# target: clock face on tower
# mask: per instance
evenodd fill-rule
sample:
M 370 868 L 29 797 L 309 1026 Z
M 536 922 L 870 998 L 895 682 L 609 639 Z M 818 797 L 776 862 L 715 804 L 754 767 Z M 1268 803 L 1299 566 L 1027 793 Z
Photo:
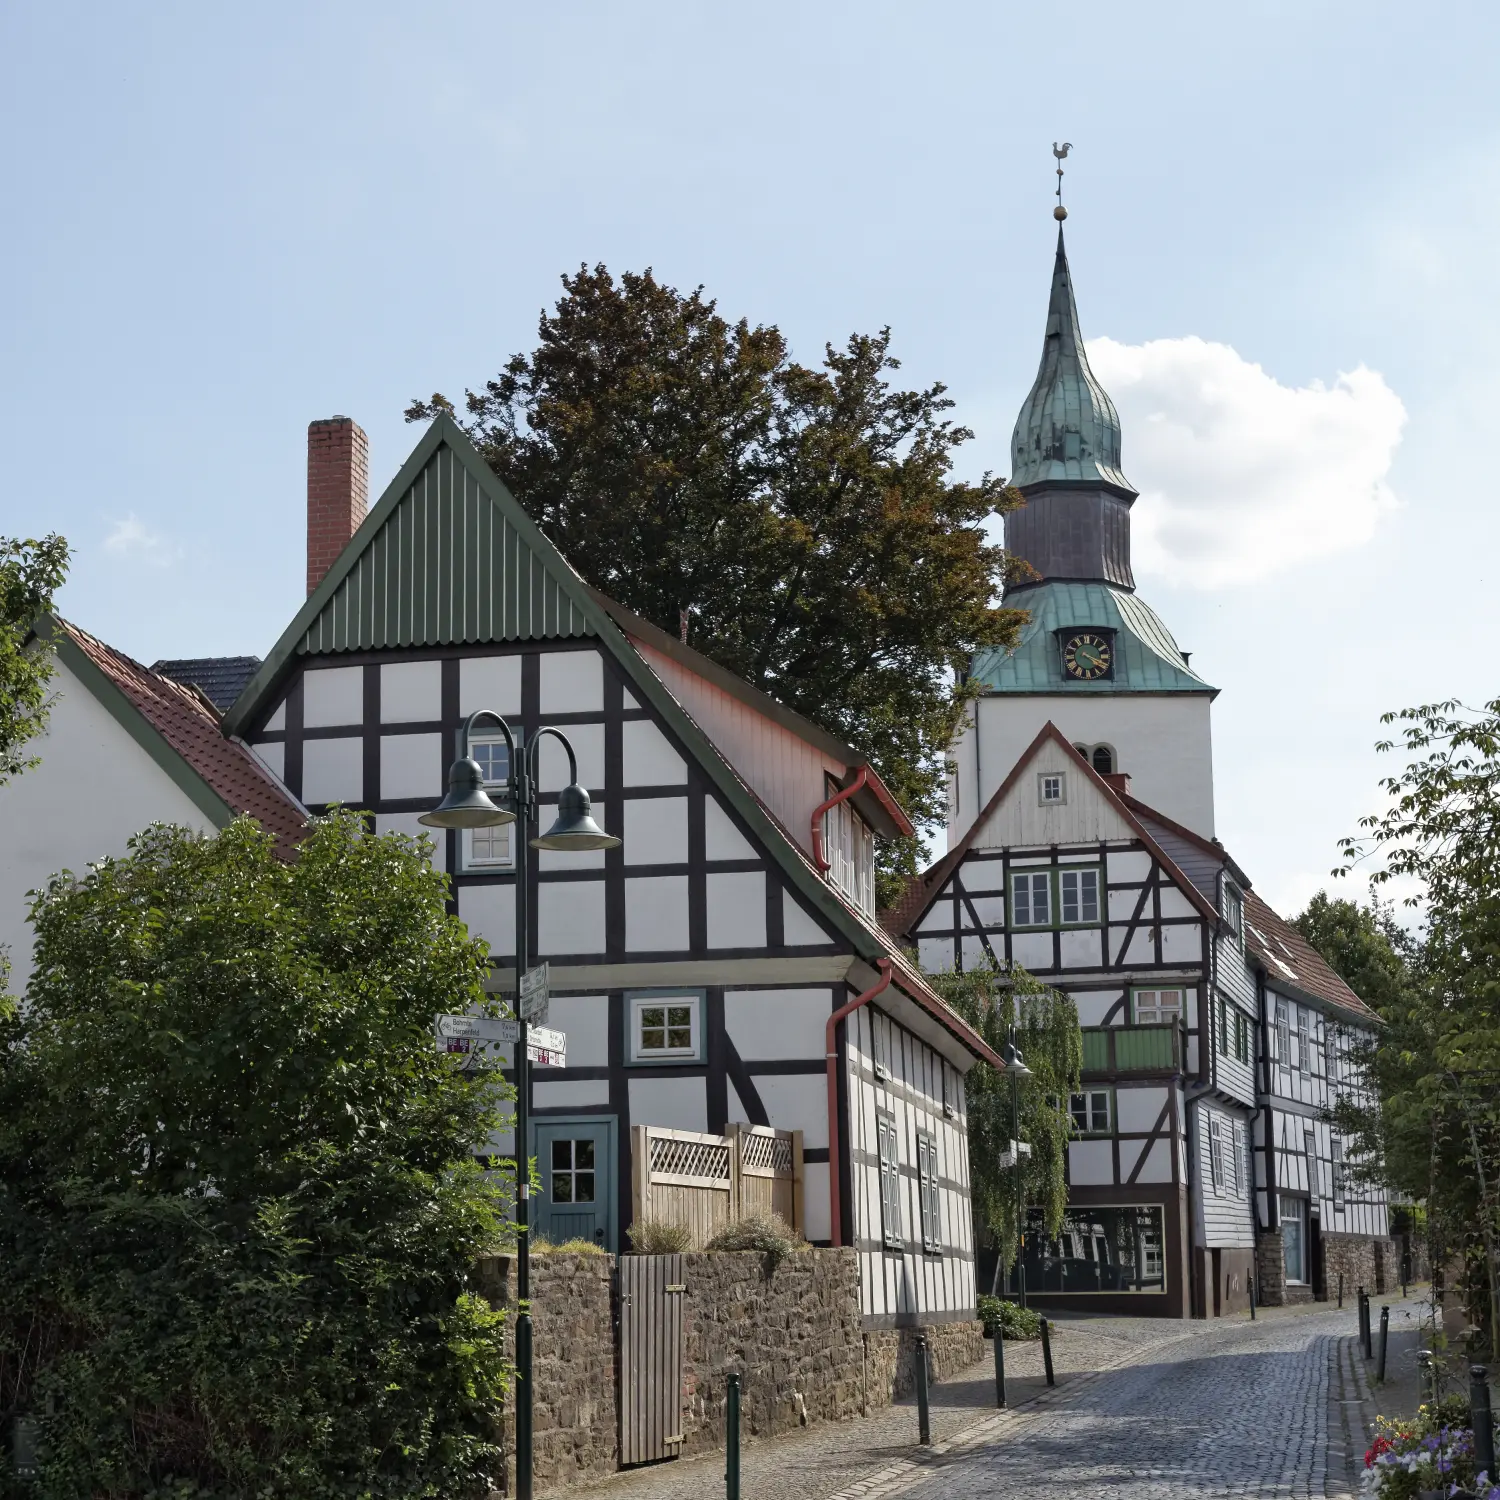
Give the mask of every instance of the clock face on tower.
M 1104 678 L 1112 673 L 1113 649 L 1111 640 L 1106 636 L 1090 632 L 1077 632 L 1063 639 L 1062 657 L 1065 674 L 1075 680 L 1092 681 Z

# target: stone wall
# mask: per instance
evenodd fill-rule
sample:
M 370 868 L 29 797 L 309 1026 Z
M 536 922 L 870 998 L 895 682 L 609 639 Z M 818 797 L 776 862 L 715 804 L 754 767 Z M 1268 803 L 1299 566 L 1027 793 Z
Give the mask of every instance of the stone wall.
M 1332 1233 L 1322 1235 L 1325 1295 L 1336 1298 L 1339 1274 L 1344 1276 L 1344 1294 L 1346 1303 L 1362 1285 L 1371 1296 L 1387 1294 L 1399 1286 L 1400 1264 L 1400 1244 L 1394 1240 Z
M 1262 1306 L 1281 1306 L 1287 1303 L 1287 1287 L 1284 1264 L 1283 1243 L 1280 1233 L 1257 1234 L 1256 1250 L 1257 1297 Z
M 862 1329 L 858 1258 L 852 1249 L 799 1250 L 775 1266 L 762 1253 L 691 1253 L 683 1256 L 683 1456 L 722 1448 L 727 1376 L 740 1374 L 742 1437 L 747 1440 L 777 1436 L 806 1425 L 861 1416 L 905 1397 L 914 1387 L 916 1337 L 927 1335 L 933 1379 L 944 1379 L 981 1359 L 985 1345 L 977 1320 L 867 1333 Z M 538 1494 L 591 1482 L 618 1468 L 616 1317 L 613 1259 L 607 1256 L 548 1254 L 531 1260 L 535 1364 L 535 1479 Z M 494 1304 L 514 1311 L 513 1261 L 496 1257 L 479 1264 L 476 1287 Z M 502 1444 L 513 1453 L 513 1423 L 508 1412 L 501 1416 Z M 514 1493 L 514 1465 L 509 1459 L 505 1493 Z
M 531 1258 L 534 1380 L 534 1471 L 537 1490 L 558 1489 L 600 1478 L 618 1468 L 613 1260 L 607 1255 L 547 1254 Z M 506 1256 L 483 1259 L 476 1270 L 476 1287 L 490 1302 L 514 1315 L 514 1262 Z M 505 1493 L 514 1494 L 514 1423 L 511 1409 L 501 1414 L 501 1441 L 507 1455 Z M 514 1355 L 513 1323 L 506 1330 L 507 1354 Z

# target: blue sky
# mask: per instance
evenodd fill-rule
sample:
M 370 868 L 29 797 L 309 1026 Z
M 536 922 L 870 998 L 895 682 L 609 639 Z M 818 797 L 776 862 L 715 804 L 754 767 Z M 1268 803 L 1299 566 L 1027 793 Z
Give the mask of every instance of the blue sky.
M 562 271 L 596 260 L 708 288 L 728 314 L 781 324 L 799 356 L 888 322 L 910 381 L 945 380 L 977 434 L 964 465 L 1006 472 L 1010 429 L 1038 359 L 1052 244 L 1050 143 L 1071 140 L 1068 237 L 1084 328 L 1125 421 L 1124 469 L 1141 490 L 1138 583 L 1213 683 L 1220 833 L 1270 900 L 1291 910 L 1321 884 L 1339 838 L 1377 801 L 1379 712 L 1415 701 L 1496 694 L 1494 436 L 1500 102 L 1493 85 L 1500 14 L 1492 5 L 1297 4 L 757 4 L 364 4 L 8 6 L 0 10 L 0 348 L 0 431 L 9 460 L 0 532 L 64 531 L 78 550 L 63 609 L 134 656 L 265 651 L 301 601 L 306 423 L 348 413 L 369 431 L 377 492 L 416 438 L 400 417 L 408 398 L 481 381 L 531 338 Z

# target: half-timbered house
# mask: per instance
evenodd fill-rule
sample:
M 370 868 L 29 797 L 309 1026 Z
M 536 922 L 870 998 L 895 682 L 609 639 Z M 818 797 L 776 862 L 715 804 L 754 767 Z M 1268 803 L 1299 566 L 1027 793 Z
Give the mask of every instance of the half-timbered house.
M 1060 1239 L 1028 1235 L 1025 1258 L 1029 1294 L 1169 1313 L 1211 1315 L 1247 1304 L 1252 1274 L 1267 1301 L 1322 1287 L 1319 1258 L 1333 1224 L 1350 1237 L 1335 1252 L 1351 1262 L 1386 1235 L 1382 1195 L 1367 1187 L 1356 1204 L 1341 1164 L 1348 1145 L 1320 1117 L 1329 1097 L 1323 1038 L 1375 1023 L 1371 1014 L 1251 891 L 1249 879 L 1215 838 L 1210 686 L 1134 586 L 1129 520 L 1136 493 L 1122 471 L 1119 416 L 1089 368 L 1060 230 L 1041 363 L 1012 437 L 1012 478 L 1026 504 L 1006 518 L 1006 548 L 1034 571 L 1007 587 L 1006 603 L 1028 612 L 1016 649 L 981 651 L 970 665 L 975 694 L 953 755 L 946 856 L 913 885 L 887 925 L 917 946 L 924 970 L 1018 964 L 1074 997 L 1084 1032 L 1083 1091 L 1068 1102 L 1075 1132 L 1068 1151 L 1068 1216 Z
M 735 1126 L 770 1127 L 798 1151 L 799 1212 L 809 1240 L 858 1246 L 863 1265 L 865 1313 L 872 1328 L 973 1317 L 974 1285 L 963 1078 L 977 1060 L 1000 1061 L 938 996 L 874 920 L 874 841 L 911 828 L 871 766 L 855 751 L 683 643 L 586 587 L 448 418 L 438 417 L 368 516 L 361 487 L 364 436 L 346 418 L 314 424 L 309 437 L 309 596 L 225 718 L 273 776 L 314 813 L 337 804 L 365 811 L 374 829 L 418 834 L 417 815 L 437 802 L 465 717 L 484 707 L 504 715 L 526 744 L 542 724 L 560 727 L 571 741 L 599 823 L 623 840 L 617 849 L 576 855 L 542 851 L 532 870 L 529 951 L 551 967 L 551 1025 L 566 1032 L 566 1066 L 534 1070 L 530 1148 L 542 1174 L 537 1233 L 622 1248 L 634 1208 L 633 1184 L 691 1179 L 713 1170 Z M 457 914 L 489 944 L 498 992 L 514 986 L 515 826 L 440 834 L 430 857 L 450 875 Z M 554 740 L 540 742 L 542 818 L 568 778 L 565 758 Z M 507 775 L 503 740 L 483 733 L 474 752 L 497 784 Z

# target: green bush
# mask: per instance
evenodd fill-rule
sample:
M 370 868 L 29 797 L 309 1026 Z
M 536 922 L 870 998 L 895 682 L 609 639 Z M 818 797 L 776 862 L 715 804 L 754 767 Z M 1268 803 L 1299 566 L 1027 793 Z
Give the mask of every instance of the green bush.
M 634 1223 L 626 1230 L 633 1252 L 640 1255 L 681 1253 L 691 1248 L 692 1233 L 688 1226 L 659 1220 L 644 1219 Z
M 0 1013 L 0 1433 L 20 1415 L 34 1419 L 42 1451 L 37 1491 L 49 1500 L 169 1496 L 176 1500 L 410 1500 L 484 1495 L 502 1472 L 492 1421 L 508 1379 L 500 1315 L 468 1289 L 475 1258 L 500 1238 L 511 1200 L 505 1171 L 484 1173 L 476 1156 L 504 1120 L 503 1090 L 493 1075 L 466 1075 L 433 1046 L 433 1014 L 482 1005 L 487 953 L 446 910 L 446 883 L 411 839 L 369 836 L 353 814 L 318 819 L 291 865 L 277 858 L 269 838 L 244 819 L 211 839 L 158 825 L 136 838 L 127 856 L 52 881 L 33 904 L 36 964 L 23 1005 Z
M 770 1267 L 773 1271 L 788 1255 L 805 1246 L 805 1241 L 774 1212 L 749 1214 L 729 1223 L 710 1239 L 705 1248 L 710 1251 L 731 1252 L 757 1251 L 770 1257 Z
M 988 1295 L 981 1295 L 977 1298 L 979 1319 L 983 1322 L 987 1336 L 993 1336 L 997 1323 L 1001 1326 L 1005 1340 L 1012 1341 L 1039 1339 L 1041 1335 L 1041 1316 L 1033 1310 L 1021 1308 L 1018 1304 Z

